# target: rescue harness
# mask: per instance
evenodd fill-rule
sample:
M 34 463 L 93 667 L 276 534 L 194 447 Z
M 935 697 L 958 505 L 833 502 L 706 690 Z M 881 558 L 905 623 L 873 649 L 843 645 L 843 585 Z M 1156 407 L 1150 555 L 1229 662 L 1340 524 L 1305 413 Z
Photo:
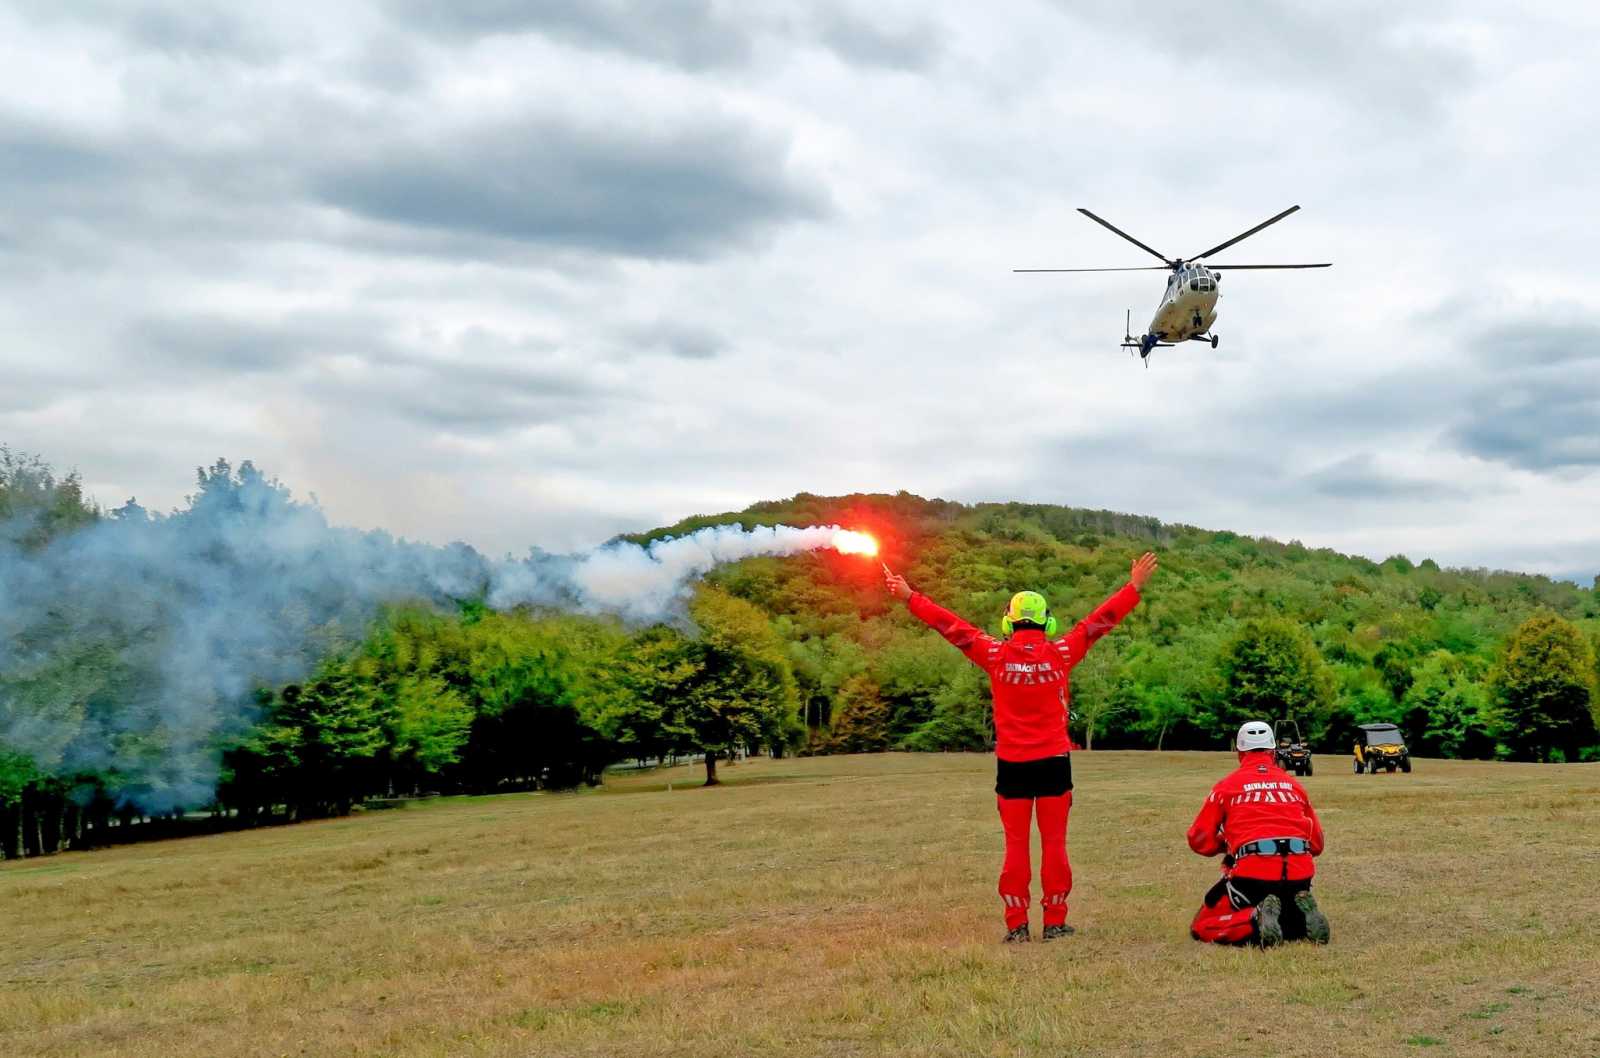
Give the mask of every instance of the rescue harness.
M 1297 837 L 1281 838 L 1259 839 L 1244 843 L 1232 852 L 1234 859 L 1255 855 L 1277 855 L 1286 856 L 1294 854 L 1305 854 L 1310 852 L 1310 843 L 1306 839 Z
M 1282 872 L 1282 880 L 1288 881 L 1288 859 L 1290 855 L 1311 853 L 1310 841 L 1299 837 L 1279 837 L 1258 839 L 1243 843 L 1231 853 L 1230 858 L 1236 863 L 1238 859 L 1250 856 L 1281 856 Z

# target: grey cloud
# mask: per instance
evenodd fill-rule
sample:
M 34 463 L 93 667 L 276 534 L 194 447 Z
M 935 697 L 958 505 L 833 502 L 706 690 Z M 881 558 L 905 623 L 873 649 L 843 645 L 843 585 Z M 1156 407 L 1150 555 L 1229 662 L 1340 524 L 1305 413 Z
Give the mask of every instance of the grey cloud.
M 352 71 L 368 86 L 396 95 L 411 94 L 423 86 L 427 74 L 422 49 L 414 39 L 398 32 L 382 32 L 365 43 L 352 66 Z
M 242 246 L 292 235 L 300 222 L 304 207 L 290 195 L 294 161 L 279 139 L 283 129 L 265 121 L 248 129 L 255 140 L 230 143 L 224 148 L 201 149 L 177 132 L 162 129 L 162 121 L 145 114 L 148 127 L 137 130 L 124 126 L 101 134 L 63 127 L 48 129 L 0 118 L 0 188 L 8 208 L 0 226 L 0 250 L 7 254 L 78 265 L 94 272 L 105 268 L 120 254 L 158 258 L 164 266 L 193 258 L 175 251 L 206 246 L 216 255 L 233 255 Z
M 1272 456 L 1248 451 L 1248 445 L 1173 448 L 1167 437 L 1118 430 L 1087 437 L 1044 438 L 1012 454 L 1012 464 L 961 486 L 952 498 L 1019 498 L 1078 506 L 1099 506 L 1099 500 L 1086 503 L 1078 490 L 1092 486 L 1098 495 L 1162 496 L 1167 482 L 1226 482 L 1228 493 L 1240 501 L 1269 502 L 1284 497 L 1285 475 Z M 1091 468 L 1117 466 L 1115 477 L 1106 481 L 1093 481 Z M 1161 514 L 1154 510 L 1140 510 L 1136 513 Z
M 314 180 L 316 193 L 328 203 L 375 220 L 495 239 L 655 258 L 703 258 L 751 241 L 780 224 L 823 217 L 829 206 L 823 190 L 806 184 L 788 170 L 785 146 L 739 122 L 719 119 L 684 128 L 629 135 L 620 129 L 583 128 L 563 120 L 530 117 L 518 122 L 373 147 L 360 158 L 334 167 Z
M 1263 406 L 1241 410 L 1237 430 L 1253 433 L 1263 444 L 1284 436 L 1370 438 L 1427 430 L 1448 422 L 1467 390 L 1462 379 L 1405 367 L 1351 385 L 1288 389 L 1287 384 Z
M 1535 472 L 1600 467 L 1600 373 L 1590 371 L 1586 377 L 1562 376 L 1530 376 L 1493 382 L 1470 404 L 1468 417 L 1451 432 L 1451 439 L 1466 453 Z
M 0 125 L 0 186 L 9 192 L 62 183 L 79 184 L 103 179 L 122 165 L 113 151 L 86 138 L 26 124 Z
M 1334 499 L 1356 501 L 1414 501 L 1467 499 L 1470 493 L 1458 487 L 1442 482 L 1396 475 L 1384 471 L 1371 453 L 1363 453 L 1345 458 L 1306 475 L 1302 480 L 1314 493 Z
M 384 320 L 363 314 L 293 313 L 278 318 L 254 320 L 210 314 L 146 316 L 127 327 L 127 345 L 151 364 L 178 376 L 250 377 L 257 384 L 331 357 L 350 357 L 360 365 L 354 370 L 297 375 L 295 385 L 308 401 L 326 406 L 390 415 L 427 427 L 478 435 L 576 419 L 628 398 L 626 389 L 600 377 L 602 366 L 564 356 L 553 343 L 475 328 L 450 341 L 398 337 Z
M 1215 2 L 1199 8 L 1182 0 L 1156 0 L 1133 6 L 1117 0 L 1056 0 L 1059 7 L 1076 19 L 1136 38 L 1187 63 L 1207 62 L 1235 77 L 1265 74 L 1275 89 L 1284 84 L 1321 87 L 1332 99 L 1353 102 L 1375 116 L 1403 116 L 1418 120 L 1431 115 L 1442 98 L 1469 90 L 1480 76 L 1472 54 L 1420 31 L 1438 28 L 1439 16 L 1450 14 L 1442 3 L 1429 13 L 1415 5 L 1392 5 L 1380 2 L 1335 5 Z M 1193 96 L 1204 104 L 1205 76 L 1175 80 L 1174 102 L 1185 103 Z
M 42 22 L 74 22 L 117 33 L 137 48 L 182 58 L 227 59 L 252 63 L 268 62 L 285 54 L 284 42 L 275 39 L 265 30 L 266 20 L 241 16 L 238 9 L 225 5 L 209 5 L 191 0 L 75 0 L 67 5 L 53 0 L 19 0 L 31 20 Z
M 3 372 L 3 382 L 0 386 L 0 414 L 24 413 L 36 410 L 68 395 L 83 392 L 82 382 L 69 371 L 48 363 L 46 356 L 29 355 L 27 361 L 16 365 L 0 362 Z M 33 350 L 24 350 L 30 355 Z
M 1488 323 L 1472 314 L 1456 326 L 1467 332 L 1458 346 L 1466 353 L 1454 370 L 1402 368 L 1353 388 L 1279 397 L 1259 426 L 1325 436 L 1339 433 L 1371 439 L 1423 432 L 1462 454 L 1534 472 L 1570 471 L 1600 466 L 1600 327 L 1566 321 Z M 1306 477 L 1321 495 L 1375 495 L 1421 487 L 1437 498 L 1454 498 L 1453 492 L 1432 492 L 1428 482 L 1386 482 L 1381 475 L 1368 476 L 1370 468 L 1348 460 Z M 1424 325 L 1437 328 L 1459 318 L 1468 301 L 1452 299 L 1416 318 Z
M 194 3 L 141 4 L 124 14 L 129 34 L 135 41 L 157 50 L 181 55 L 224 56 L 261 61 L 269 60 L 281 54 L 281 47 L 258 30 L 258 23 L 236 17 L 225 8 L 208 9 Z
M 817 33 L 822 42 L 842 58 L 857 65 L 907 71 L 924 70 L 934 65 L 943 50 L 943 41 L 931 24 L 925 22 L 886 26 L 858 17 L 842 8 L 835 8 L 818 15 L 816 23 Z
M 1210 435 L 1185 433 L 1180 423 L 1152 433 L 1112 428 L 1087 437 L 1044 439 L 1027 449 L 1021 465 L 964 486 L 958 497 L 1019 497 L 1084 506 L 1079 488 L 1093 489 L 1092 506 L 1110 505 L 1171 520 L 1195 520 L 1153 508 L 1149 497 L 1169 497 L 1190 511 L 1220 504 L 1243 511 L 1295 512 L 1296 516 L 1317 521 L 1347 517 L 1355 506 L 1380 519 L 1409 505 L 1467 501 L 1474 493 L 1450 481 L 1393 472 L 1373 451 L 1351 450 L 1357 443 L 1402 446 L 1404 451 L 1415 451 L 1412 431 L 1433 438 L 1445 425 L 1436 417 L 1447 405 L 1447 396 L 1438 393 L 1425 409 L 1415 398 L 1414 378 L 1398 374 L 1388 382 L 1313 395 L 1289 395 L 1266 404 L 1249 397 L 1247 406 L 1219 408 L 1214 414 L 1230 418 L 1229 428 Z M 1240 528 L 1230 517 L 1214 518 L 1212 528 Z M 1110 478 L 1076 468 L 1117 467 Z
M 295 313 L 276 320 L 225 316 L 213 314 L 149 315 L 130 324 L 124 334 L 128 345 L 146 359 L 190 373 L 248 374 L 289 370 L 318 356 L 345 354 L 372 355 L 382 349 L 381 324 L 375 319 L 330 314 Z
M 358 386 L 339 385 L 344 399 L 382 406 L 425 425 L 454 432 L 484 435 L 535 426 L 575 421 L 627 399 L 625 391 L 599 382 L 574 365 L 532 361 L 523 366 L 432 363 L 413 358 L 405 366 L 387 369 L 376 379 L 365 380 Z
M 406 127 L 397 121 L 378 124 L 305 88 L 277 95 L 262 120 L 242 125 L 251 135 L 202 146 L 155 122 L 138 134 L 126 129 L 102 135 L 0 119 L 0 186 L 12 207 L 0 232 L 0 259 L 42 254 L 104 268 L 107 250 L 170 257 L 180 243 L 225 257 L 237 247 L 288 240 L 335 243 L 378 252 L 454 257 L 503 258 L 558 251 L 701 260 L 736 247 L 749 247 L 784 224 L 827 217 L 832 209 L 827 191 L 791 167 L 785 138 L 733 117 L 691 118 L 635 128 L 586 126 L 566 118 L 528 116 L 490 125 L 457 125 L 411 139 L 373 133 L 374 127 Z M 331 205 L 379 224 L 353 226 L 324 207 Z
M 1528 321 L 1487 327 L 1476 333 L 1471 340 L 1471 349 L 1480 360 L 1514 369 L 1526 365 L 1549 365 L 1569 362 L 1600 359 L 1600 327 L 1591 324 L 1558 322 L 1543 323 Z
M 859 66 L 911 71 L 931 67 L 942 50 L 942 40 L 927 20 L 887 24 L 857 16 L 841 5 L 800 4 L 801 13 L 786 17 L 768 7 L 701 0 L 662 0 L 646 5 L 619 0 L 456 0 L 450 4 L 423 0 L 388 0 L 386 7 L 392 17 L 426 31 L 462 39 L 531 33 L 583 49 L 616 53 L 695 72 L 752 66 L 760 43 L 769 39 L 785 46 L 813 44 L 830 50 L 845 62 Z
M 341 374 L 305 382 L 305 392 L 323 398 L 327 404 L 394 415 L 423 426 L 462 434 L 487 435 L 534 426 L 578 421 L 631 399 L 632 391 L 626 380 L 607 376 L 605 365 L 564 353 L 551 342 L 499 333 L 476 327 L 453 340 L 433 342 L 385 337 L 373 342 L 365 357 L 367 370 L 356 374 Z
M 718 332 L 702 325 L 663 320 L 649 326 L 636 328 L 625 335 L 625 340 L 635 346 L 689 360 L 712 359 L 729 349 L 729 342 Z
M 392 15 L 429 31 L 467 37 L 534 32 L 585 49 L 614 51 L 693 70 L 746 65 L 753 51 L 754 25 L 731 17 L 731 10 L 704 0 L 671 0 L 642 5 L 613 0 L 454 0 L 445 4 L 426 0 L 392 0 L 386 5 Z
M 1600 466 L 1600 327 L 1570 320 L 1518 320 L 1488 324 L 1469 316 L 1465 345 L 1477 371 L 1465 372 L 1452 383 L 1459 392 L 1446 439 L 1465 454 L 1535 472 L 1583 472 Z

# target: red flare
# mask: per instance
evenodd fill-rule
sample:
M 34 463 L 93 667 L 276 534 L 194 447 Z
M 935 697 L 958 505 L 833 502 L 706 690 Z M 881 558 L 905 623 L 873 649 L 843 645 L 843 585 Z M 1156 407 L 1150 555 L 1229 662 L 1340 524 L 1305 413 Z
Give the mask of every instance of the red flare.
M 860 555 L 869 557 L 878 555 L 879 547 L 877 540 L 870 534 L 852 530 L 840 530 L 833 536 L 832 545 L 835 550 L 842 554 Z

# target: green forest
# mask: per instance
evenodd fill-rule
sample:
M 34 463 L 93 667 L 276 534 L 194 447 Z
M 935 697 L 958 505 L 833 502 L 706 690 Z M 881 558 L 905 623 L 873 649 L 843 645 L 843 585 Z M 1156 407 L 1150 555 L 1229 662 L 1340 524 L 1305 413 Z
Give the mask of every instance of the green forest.
M 746 753 L 984 750 L 993 744 L 985 677 L 887 595 L 877 561 L 825 551 L 790 558 L 750 558 L 714 569 L 670 622 L 637 628 L 603 616 L 530 609 L 491 611 L 470 548 L 437 549 L 468 572 L 457 589 L 387 599 L 368 610 L 284 591 L 270 596 L 272 627 L 295 637 L 238 661 L 244 681 L 206 678 L 203 695 L 165 673 L 159 702 L 140 692 L 156 676 L 150 648 L 196 617 L 178 610 L 72 624 L 71 577 L 45 585 L 29 572 L 105 523 L 159 524 L 170 537 L 198 541 L 182 553 L 185 564 L 229 568 L 237 585 L 290 576 L 238 543 L 262 511 L 306 512 L 249 464 L 202 467 L 187 508 L 157 517 L 132 504 L 105 512 L 84 496 L 80 478 L 0 448 L 0 633 L 0 857 L 13 858 L 210 826 L 242 826 L 340 814 L 359 804 L 427 792 L 464 793 L 592 785 L 613 765 L 695 757 L 715 783 L 718 762 Z M 1072 737 L 1081 748 L 1221 749 L 1242 720 L 1295 718 L 1319 752 L 1347 754 L 1358 723 L 1398 723 L 1414 755 L 1540 761 L 1600 760 L 1595 721 L 1600 592 L 1569 582 L 1392 557 L 1383 561 L 1113 512 L 1021 503 L 965 504 L 900 495 L 796 496 L 623 538 L 640 544 L 714 525 L 841 525 L 873 532 L 887 562 L 933 599 L 993 631 L 1012 591 L 1041 590 L 1066 627 L 1120 586 L 1135 555 L 1153 548 L 1162 561 L 1140 607 L 1074 671 Z M 178 771 L 206 781 L 162 783 Z

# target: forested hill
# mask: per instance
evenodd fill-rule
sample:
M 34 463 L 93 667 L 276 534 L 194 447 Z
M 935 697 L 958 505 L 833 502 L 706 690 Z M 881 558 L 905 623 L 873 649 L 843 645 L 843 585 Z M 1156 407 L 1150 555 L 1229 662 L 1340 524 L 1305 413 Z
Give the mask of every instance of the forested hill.
M 1151 547 L 1163 562 L 1142 606 L 1074 673 L 1074 736 L 1081 745 L 1217 748 L 1232 725 L 1248 717 L 1294 715 L 1324 749 L 1347 749 L 1355 724 L 1385 720 L 1401 723 L 1419 754 L 1566 757 L 1593 745 L 1594 642 L 1600 635 L 1600 594 L 1567 581 L 1480 569 L 1443 569 L 1429 558 L 1395 555 L 1381 562 L 1333 551 L 1100 510 L 1018 503 L 961 504 L 900 495 L 801 496 L 724 514 L 693 518 L 633 539 L 678 535 L 707 524 L 837 523 L 870 530 L 883 542 L 886 561 L 932 598 L 993 631 L 1011 591 L 1041 590 L 1064 621 L 1076 620 L 1124 581 L 1131 558 Z M 821 554 L 803 560 L 750 560 L 714 573 L 712 582 L 768 612 L 789 645 L 814 743 L 841 747 L 982 745 L 986 728 L 980 675 L 886 597 L 874 562 Z M 1555 637 L 1562 649 L 1528 644 L 1554 666 L 1570 658 L 1579 688 L 1549 687 L 1545 732 L 1506 715 L 1506 653 L 1513 632 L 1538 614 L 1532 633 Z

